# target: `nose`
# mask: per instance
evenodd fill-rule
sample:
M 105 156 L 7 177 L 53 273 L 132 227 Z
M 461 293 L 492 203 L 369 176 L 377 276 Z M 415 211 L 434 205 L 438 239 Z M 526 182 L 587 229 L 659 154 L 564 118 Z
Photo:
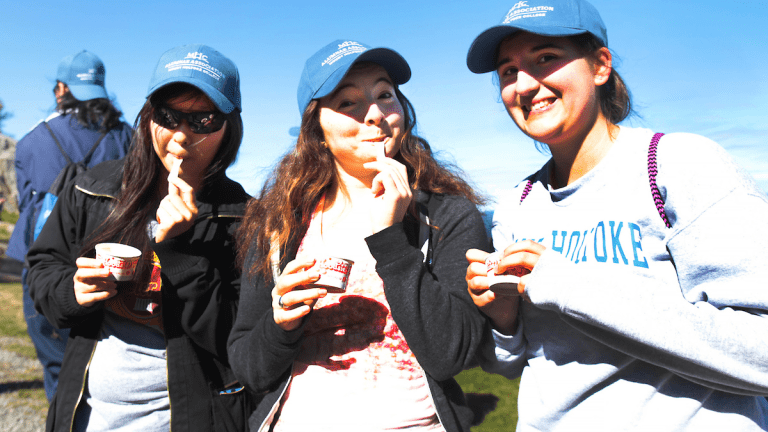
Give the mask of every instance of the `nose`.
M 517 74 L 517 78 L 515 86 L 516 91 L 518 94 L 523 96 L 535 94 L 538 89 L 540 84 L 538 80 L 527 72 L 520 69 Z
M 365 117 L 365 123 L 368 125 L 376 125 L 380 124 L 385 117 L 383 112 L 377 103 L 372 103 L 369 107 Z
M 182 120 L 179 124 L 174 130 L 172 137 L 173 141 L 183 146 L 187 145 L 192 132 L 186 120 Z

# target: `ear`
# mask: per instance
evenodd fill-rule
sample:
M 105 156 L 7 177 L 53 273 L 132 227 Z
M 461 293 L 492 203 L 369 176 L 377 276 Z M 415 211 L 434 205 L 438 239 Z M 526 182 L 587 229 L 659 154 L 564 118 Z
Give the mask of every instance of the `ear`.
M 607 47 L 601 47 L 593 53 L 593 58 L 594 82 L 596 86 L 600 86 L 606 83 L 611 75 L 612 67 L 612 57 L 611 53 Z
M 55 91 L 54 93 L 57 98 L 59 98 L 70 91 L 68 87 L 64 82 L 58 81 L 56 87 Z

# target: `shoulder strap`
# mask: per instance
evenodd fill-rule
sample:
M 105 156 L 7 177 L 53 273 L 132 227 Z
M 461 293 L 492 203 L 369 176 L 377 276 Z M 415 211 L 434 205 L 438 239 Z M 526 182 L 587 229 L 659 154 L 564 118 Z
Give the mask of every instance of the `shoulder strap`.
M 68 155 L 65 151 L 57 138 L 47 122 L 43 122 L 43 123 L 53 138 L 55 143 L 66 160 L 68 165 L 72 163 L 72 162 Z M 97 140 L 89 151 L 85 156 L 82 161 L 86 166 L 98 146 L 103 139 L 106 135 L 108 131 L 104 131 Z
M 520 203 L 524 202 L 523 201 L 531 191 L 533 182 L 529 179 L 527 182 L 520 199 Z
M 52 137 L 53 137 L 54 141 L 62 154 L 65 158 L 67 162 L 67 164 L 71 164 L 72 162 L 68 155 L 64 150 L 59 141 L 52 130 L 46 120 L 43 123 L 48 130 Z
M 85 156 L 82 161 L 84 165 L 87 165 L 90 159 L 98 146 L 103 139 L 106 135 L 108 131 L 104 131 L 97 140 L 89 151 Z
M 656 182 L 656 177 L 658 170 L 656 158 L 657 154 L 657 149 L 659 141 L 664 134 L 662 133 L 655 133 L 650 142 L 648 152 L 648 167 L 649 183 L 652 195 L 658 212 L 665 224 L 667 228 L 671 228 L 671 225 L 666 215 L 664 208 L 664 201 L 661 195 Z

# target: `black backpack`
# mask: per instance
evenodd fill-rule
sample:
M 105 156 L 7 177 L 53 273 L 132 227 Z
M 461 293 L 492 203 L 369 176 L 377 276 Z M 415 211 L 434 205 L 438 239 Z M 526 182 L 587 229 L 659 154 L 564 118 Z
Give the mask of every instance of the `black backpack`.
M 65 186 L 75 177 L 79 174 L 87 170 L 87 164 L 98 146 L 105 136 L 107 132 L 103 132 L 96 142 L 85 156 L 82 161 L 76 163 L 71 161 L 68 155 L 63 148 L 47 122 L 43 122 L 50 133 L 59 149 L 67 162 L 65 166 L 60 172 L 50 187 L 43 199 L 42 206 L 35 225 L 33 240 L 37 238 L 45 222 L 51 213 L 59 195 Z

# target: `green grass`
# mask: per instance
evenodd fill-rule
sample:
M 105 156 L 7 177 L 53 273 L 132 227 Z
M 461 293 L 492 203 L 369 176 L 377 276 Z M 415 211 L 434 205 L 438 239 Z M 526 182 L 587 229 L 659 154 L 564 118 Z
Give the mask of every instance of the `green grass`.
M 5 210 L 3 210 L 0 214 L 0 221 L 11 223 L 11 224 L 15 224 L 19 218 L 19 214 L 14 212 L 9 212 Z
M 26 326 L 23 314 L 22 293 L 22 288 L 20 283 L 0 283 L 0 335 L 14 337 L 27 337 Z
M 0 336 L 20 338 L 23 343 L 7 343 L 3 345 L 3 349 L 14 352 L 31 359 L 37 359 L 36 354 L 26 330 L 26 323 L 23 316 L 22 287 L 20 283 L 0 283 Z M 45 413 L 47 410 L 48 402 L 41 384 L 38 388 L 24 388 L 14 392 L 15 399 L 13 405 L 23 405 L 37 409 Z M 11 382 L 32 382 L 37 381 L 41 383 L 43 378 L 42 372 L 33 370 L 32 371 L 20 370 L 15 371 Z
M 473 399 L 478 400 L 484 405 L 484 411 L 488 410 L 482 423 L 472 428 L 472 432 L 500 432 L 515 431 L 517 420 L 517 399 L 519 383 L 519 378 L 515 380 L 509 380 L 502 376 L 487 373 L 478 368 L 463 371 L 455 378 L 467 395 L 471 406 Z

